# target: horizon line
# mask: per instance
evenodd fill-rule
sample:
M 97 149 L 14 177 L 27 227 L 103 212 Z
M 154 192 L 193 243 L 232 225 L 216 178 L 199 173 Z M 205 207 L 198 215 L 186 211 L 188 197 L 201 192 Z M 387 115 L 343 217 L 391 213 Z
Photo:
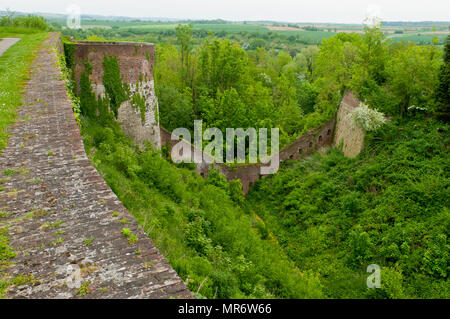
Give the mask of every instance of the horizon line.
M 253 20 L 241 20 L 239 19 L 235 20 L 219 18 L 182 18 L 160 17 L 144 17 L 113 15 L 102 14 L 92 13 L 81 13 L 81 19 L 84 16 L 96 16 L 105 18 L 118 19 L 125 19 L 145 21 L 148 20 L 160 21 L 167 20 L 163 22 L 190 21 L 212 21 L 221 20 L 225 22 L 250 22 L 257 23 L 255 22 L 285 23 L 308 24 L 323 24 L 346 25 L 356 25 L 358 26 L 365 25 L 361 22 L 337 22 L 323 21 L 319 22 L 305 21 L 301 22 L 301 21 L 268 20 L 261 19 Z M 383 20 L 382 23 L 446 23 L 450 24 L 450 21 L 432 20 Z M 2 13 L 9 11 L 18 14 L 50 15 L 68 16 L 68 13 L 48 12 L 39 12 L 15 11 L 8 8 L 0 11 Z

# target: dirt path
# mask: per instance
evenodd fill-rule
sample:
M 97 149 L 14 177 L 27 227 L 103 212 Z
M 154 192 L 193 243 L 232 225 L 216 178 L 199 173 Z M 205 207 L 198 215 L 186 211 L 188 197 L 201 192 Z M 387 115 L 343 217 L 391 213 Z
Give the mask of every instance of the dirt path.
M 20 275 L 28 276 L 29 282 L 19 287 L 12 287 L 6 296 L 13 298 L 154 298 L 187 297 L 192 296 L 176 273 L 170 266 L 88 160 L 59 69 L 56 64 L 57 58 L 54 48 L 58 40 L 57 34 L 53 34 L 44 43 L 33 65 L 31 77 L 26 89 L 25 104 L 19 111 L 16 123 L 9 128 L 10 136 L 9 142 L 0 158 L 1 179 L 0 210 L 10 214 L 1 221 L 10 225 L 9 230 L 10 244 L 18 255 L 11 261 L 15 264 L 6 271 L 15 276 Z M 130 229 L 138 239 L 138 243 L 130 243 L 122 233 L 124 227 Z M 129 223 L 120 222 L 125 218 Z
M 0 56 L 11 46 L 20 40 L 20 38 L 2 38 L 2 41 L 0 41 Z

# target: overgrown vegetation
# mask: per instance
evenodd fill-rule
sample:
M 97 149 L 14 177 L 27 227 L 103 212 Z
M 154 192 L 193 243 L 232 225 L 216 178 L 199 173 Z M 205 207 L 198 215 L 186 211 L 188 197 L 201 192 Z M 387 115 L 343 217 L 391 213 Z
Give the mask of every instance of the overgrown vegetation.
M 147 144 L 146 150 L 141 150 L 121 131 L 115 115 L 121 102 L 122 93 L 129 94 L 121 81 L 116 58 L 106 57 L 103 65 L 105 69 L 104 84 L 109 90 L 104 99 L 97 99 L 92 91 L 88 74 L 91 69 L 86 61 L 84 76 L 80 80 L 81 125 L 85 148 L 92 162 L 124 204 L 137 219 L 173 267 L 186 282 L 189 288 L 200 297 L 217 298 L 265 298 L 269 297 L 288 298 L 313 298 L 322 296 L 321 287 L 313 271 L 299 272 L 282 253 L 276 242 L 264 230 L 264 223 L 251 213 L 240 206 L 243 202 L 240 182 L 227 183 L 224 177 L 215 171 L 205 180 L 193 171 L 179 167 L 163 158 Z M 137 236 L 124 227 L 121 232 L 131 245 L 137 243 Z M 104 107 L 102 112 L 96 112 L 100 101 Z
M 114 120 L 100 121 L 94 118 L 83 117 L 82 131 L 86 150 L 93 163 L 124 204 L 137 219 L 172 266 L 186 282 L 191 291 L 207 298 L 264 298 L 268 297 L 289 298 L 313 298 L 322 296 L 319 281 L 311 271 L 299 272 L 283 254 L 278 245 L 265 231 L 264 223 L 253 214 L 238 205 L 243 199 L 239 182 L 227 183 L 222 175 L 212 173 L 206 181 L 193 171 L 175 166 L 162 158 L 160 154 L 150 149 L 141 152 L 121 131 L 118 124 Z M 132 245 L 135 241 L 125 227 L 122 231 Z
M 280 128 L 280 142 L 283 147 L 310 129 L 319 125 L 334 116 L 345 90 L 350 89 L 371 106 L 388 115 L 398 115 L 405 116 L 416 111 L 432 113 L 436 110 L 433 93 L 437 84 L 442 52 L 437 45 L 420 46 L 410 43 L 391 42 L 378 28 L 366 29 L 364 34 L 352 34 L 340 33 L 333 37 L 324 39 L 322 45 L 305 49 L 293 57 L 285 51 L 275 52 L 261 48 L 246 51 L 236 43 L 211 36 L 197 47 L 193 49 L 192 32 L 189 26 L 180 26 L 177 30 L 179 49 L 171 45 L 161 45 L 156 47 L 156 62 L 155 77 L 157 94 L 159 98 L 161 115 L 161 125 L 170 130 L 180 127 L 192 128 L 194 119 L 202 119 L 205 127 L 216 127 L 224 131 L 230 127 Z
M 26 16 L 22 15 L 17 15 L 13 12 L 8 12 L 0 17 L 0 27 L 8 27 L 12 29 L 10 30 L 16 31 L 24 28 L 29 29 L 43 31 L 50 31 L 51 27 L 47 23 L 46 19 L 41 16 L 34 15 L 30 14 Z
M 340 34 L 325 41 L 322 46 L 294 59 L 284 52 L 273 56 L 262 49 L 248 53 L 234 43 L 211 37 L 195 50 L 191 44 L 189 27 L 179 27 L 180 50 L 167 44 L 157 48 L 157 68 L 155 72 L 163 125 L 188 126 L 194 118 L 201 118 L 211 127 L 281 126 L 285 143 L 311 125 L 315 126 L 334 114 L 343 92 L 350 88 L 369 105 L 392 117 L 386 125 L 368 125 L 365 151 L 355 159 L 345 158 L 337 148 L 298 162 L 288 161 L 278 174 L 259 181 L 246 199 L 242 195 L 240 181 L 226 182 L 223 176 L 213 170 L 205 180 L 192 170 L 171 163 L 149 147 L 141 151 L 121 131 L 111 112 L 112 93 L 105 102 L 106 117 L 89 112 L 82 117 L 82 135 L 90 159 L 127 208 L 132 212 L 163 254 L 193 292 L 208 298 L 317 298 L 446 298 L 450 296 L 448 280 L 449 245 L 447 241 L 450 221 L 448 209 L 448 125 L 439 119 L 444 99 L 437 98 L 437 88 L 449 87 L 439 47 L 390 42 L 376 29 L 368 30 L 364 35 Z M 366 268 L 370 263 L 382 266 L 382 289 L 368 289 Z M 123 234 L 129 239 L 131 235 L 124 227 Z
M 349 159 L 333 148 L 326 155 L 317 154 L 309 159 L 292 162 L 275 175 L 258 182 L 248 196 L 246 204 L 263 218 L 269 230 L 274 233 L 288 256 L 301 270 L 314 269 L 319 273 L 325 296 L 333 298 L 449 298 L 448 264 L 450 260 L 450 246 L 448 242 L 450 223 L 448 207 L 449 190 L 448 169 L 450 165 L 448 154 L 449 126 L 436 120 L 419 118 L 414 120 L 394 120 L 377 132 L 368 135 L 365 150 L 357 159 Z M 382 288 L 370 290 L 365 286 L 366 268 L 370 264 L 381 265 Z

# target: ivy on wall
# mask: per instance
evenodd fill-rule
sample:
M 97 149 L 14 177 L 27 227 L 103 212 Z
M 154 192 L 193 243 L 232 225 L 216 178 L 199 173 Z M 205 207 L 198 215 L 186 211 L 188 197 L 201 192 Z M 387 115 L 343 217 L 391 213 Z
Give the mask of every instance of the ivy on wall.
M 118 110 L 123 102 L 129 99 L 126 88 L 122 83 L 120 74 L 120 70 L 116 56 L 105 56 L 103 62 L 104 72 L 103 79 L 103 84 L 105 88 L 105 92 L 110 102 L 110 108 L 114 115 L 117 120 L 118 114 Z

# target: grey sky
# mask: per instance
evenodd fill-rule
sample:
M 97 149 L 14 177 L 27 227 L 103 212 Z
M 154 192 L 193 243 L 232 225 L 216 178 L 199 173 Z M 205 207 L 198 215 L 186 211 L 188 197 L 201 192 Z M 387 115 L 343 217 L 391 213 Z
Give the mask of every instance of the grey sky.
M 270 20 L 296 22 L 322 22 L 361 23 L 369 5 L 379 6 L 382 20 L 392 21 L 450 21 L 450 1 L 446 0 L 319 0 L 302 1 L 298 0 L 162 0 L 123 0 L 119 1 L 110 0 L 0 0 L 0 11 L 8 8 L 14 11 L 35 12 L 66 13 L 66 9 L 73 3 L 80 7 L 83 14 L 117 15 L 135 17 L 156 17 L 202 19 L 213 19 L 220 18 L 228 20 Z

